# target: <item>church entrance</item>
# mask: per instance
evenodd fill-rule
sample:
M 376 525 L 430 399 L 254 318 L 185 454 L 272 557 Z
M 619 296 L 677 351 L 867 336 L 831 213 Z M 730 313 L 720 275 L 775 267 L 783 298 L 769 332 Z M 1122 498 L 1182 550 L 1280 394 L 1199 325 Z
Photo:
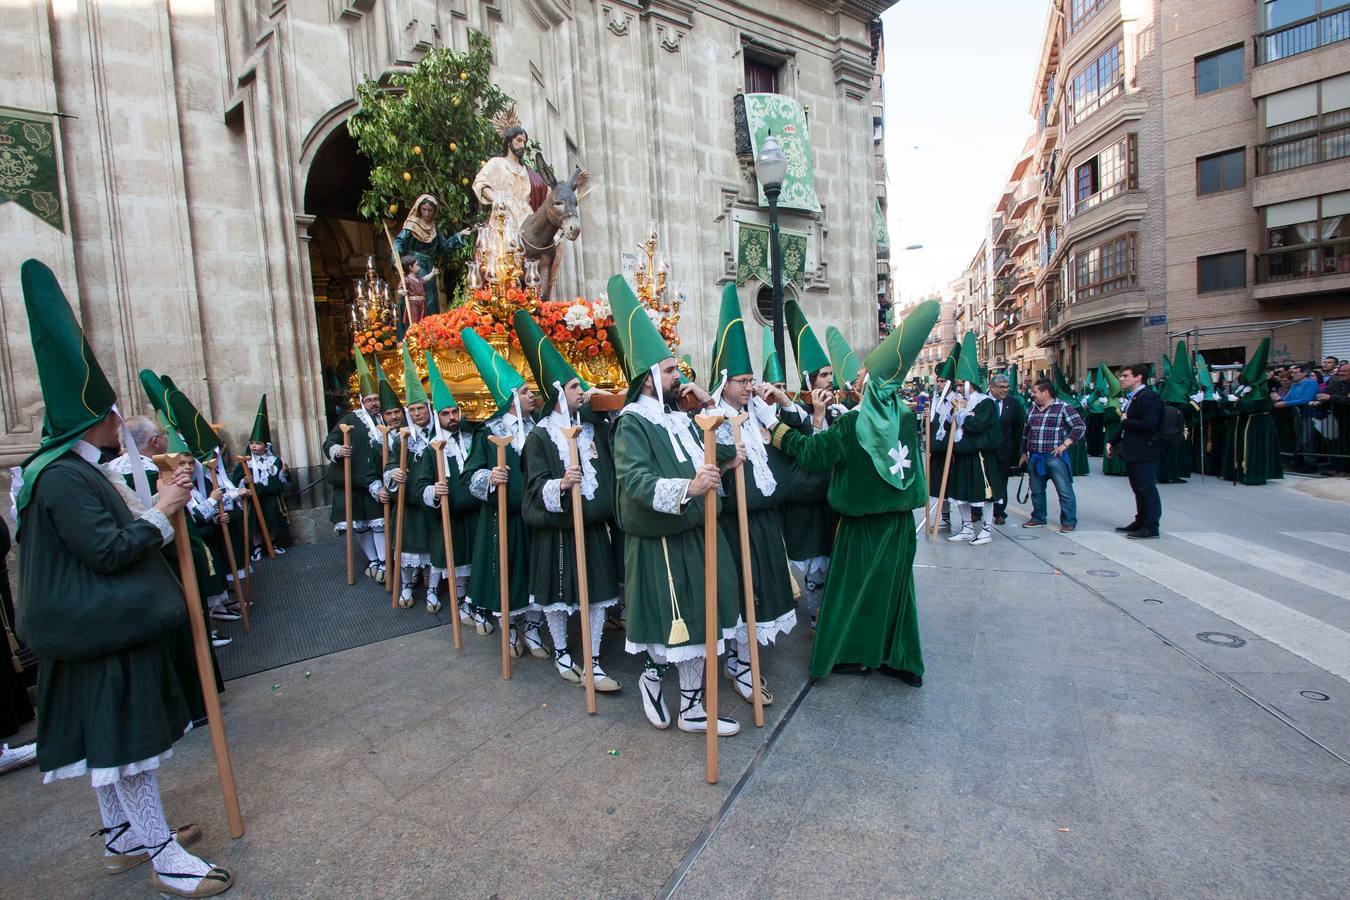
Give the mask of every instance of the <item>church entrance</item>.
M 383 271 L 390 266 L 388 249 L 382 238 L 378 244 L 372 226 L 357 213 L 361 195 L 369 186 L 370 162 L 362 156 L 344 126 L 331 131 L 316 153 L 309 173 L 304 196 L 304 212 L 314 217 L 309 245 L 311 278 L 322 366 L 327 422 L 329 429 L 348 408 L 346 385 L 355 368 L 352 356 L 353 337 L 350 316 L 356 281 L 364 276 L 371 261 L 392 282 L 397 278 Z

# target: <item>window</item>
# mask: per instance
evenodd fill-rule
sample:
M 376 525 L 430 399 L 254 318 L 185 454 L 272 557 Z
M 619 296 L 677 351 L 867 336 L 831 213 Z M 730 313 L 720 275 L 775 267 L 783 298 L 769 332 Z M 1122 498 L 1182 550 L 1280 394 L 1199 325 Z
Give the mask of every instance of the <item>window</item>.
M 779 76 L 780 66 L 776 63 L 757 58 L 747 53 L 745 59 L 745 89 L 747 93 L 779 93 Z
M 1219 90 L 1223 88 L 1244 83 L 1244 45 L 1238 45 L 1195 59 L 1195 92 L 1199 95 Z
M 1267 174 L 1350 156 L 1350 73 L 1268 95 L 1261 100 L 1267 143 L 1257 148 L 1258 173 Z
M 1069 119 L 1071 124 L 1075 125 L 1080 123 L 1107 102 L 1123 92 L 1123 78 L 1121 70 L 1121 42 L 1117 41 L 1073 77 L 1067 99 L 1070 111 Z
M 1331 274 L 1350 273 L 1350 191 L 1336 193 L 1271 205 L 1262 210 L 1265 228 L 1264 249 L 1258 255 L 1256 279 L 1258 283 Z
M 1132 286 L 1136 283 L 1135 260 L 1136 233 L 1128 233 L 1085 251 L 1074 254 L 1071 264 L 1072 282 L 1069 302 L 1073 303 L 1112 293 Z
M 1070 13 L 1069 34 L 1075 33 L 1105 5 L 1108 0 L 1073 0 Z
M 1264 0 L 1260 4 L 1260 27 L 1264 30 L 1256 36 L 1256 63 L 1260 65 L 1309 51 L 1319 47 L 1350 39 L 1350 9 L 1344 0 Z
M 1245 186 L 1245 147 L 1197 159 L 1197 194 L 1209 194 L 1239 188 Z
M 1237 289 L 1246 286 L 1246 251 L 1235 251 L 1221 254 L 1198 257 L 1197 262 L 1197 290 L 1201 293 Z
M 1129 134 L 1101 151 L 1097 155 L 1076 167 L 1074 171 L 1072 203 L 1070 207 L 1070 217 L 1090 209 L 1126 190 L 1136 188 L 1138 183 L 1137 162 L 1137 135 Z

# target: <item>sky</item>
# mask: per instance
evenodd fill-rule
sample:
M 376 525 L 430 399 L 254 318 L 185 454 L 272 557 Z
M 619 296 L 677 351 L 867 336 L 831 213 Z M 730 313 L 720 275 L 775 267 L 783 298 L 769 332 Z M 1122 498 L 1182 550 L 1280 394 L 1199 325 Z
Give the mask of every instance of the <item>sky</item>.
M 1028 112 L 1050 0 L 900 0 L 882 16 L 885 52 L 884 103 L 891 269 L 900 300 L 923 296 L 959 277 L 978 248 L 991 210 L 1035 122 Z M 919 243 L 923 249 L 903 249 Z

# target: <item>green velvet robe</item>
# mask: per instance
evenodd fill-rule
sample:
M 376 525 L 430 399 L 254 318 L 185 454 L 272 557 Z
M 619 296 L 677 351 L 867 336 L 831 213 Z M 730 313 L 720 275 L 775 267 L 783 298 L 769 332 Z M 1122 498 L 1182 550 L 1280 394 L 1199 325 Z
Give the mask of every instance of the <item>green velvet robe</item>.
M 23 513 L 23 528 L 19 539 L 18 633 L 26 639 L 26 614 L 35 597 L 94 596 L 113 609 L 125 604 L 127 597 L 153 590 L 182 598 L 182 588 L 163 555 L 164 539 L 156 525 L 136 517 L 102 471 L 72 452 L 47 465 L 33 488 L 32 500 Z M 163 753 L 182 735 L 191 718 L 174 664 L 175 628 L 158 637 L 103 656 L 72 660 L 53 658 L 38 648 L 38 765 L 44 773 L 85 760 L 89 768 L 111 768 L 138 762 Z M 88 623 L 70 621 L 73 632 L 88 627 Z
M 434 457 L 426 443 L 430 438 L 417 442 L 410 440 L 407 461 L 407 477 L 403 486 L 395 485 L 390 476 L 399 469 L 402 436 L 391 431 L 389 465 L 384 471 L 384 481 L 393 497 L 392 516 L 403 532 L 399 546 L 403 557 L 400 565 L 415 567 L 431 564 L 431 548 L 433 539 L 440 541 L 439 513 L 425 505 L 419 492 L 412 489 L 404 499 L 402 519 L 398 518 L 397 505 L 399 492 L 414 486 L 415 472 L 425 456 L 434 468 Z M 415 442 L 420 449 L 412 449 Z M 395 531 L 395 541 L 400 540 Z
M 500 614 L 501 609 L 499 565 L 498 489 L 474 495 L 483 501 L 477 519 L 467 599 L 476 607 L 489 614 Z M 531 608 L 529 582 L 529 531 L 521 515 L 524 487 L 520 458 L 512 444 L 504 448 L 509 477 L 507 484 L 507 546 L 509 609 L 513 617 Z M 494 418 L 475 433 L 471 449 L 460 480 L 472 489 L 476 475 L 485 491 L 488 472 L 496 465 L 497 447 L 489 441 L 489 435 L 505 436 L 510 433 L 501 418 Z
M 990 397 L 984 397 L 973 407 L 960 426 L 961 438 L 955 445 L 948 485 L 947 495 L 949 499 L 976 503 L 988 501 L 997 502 L 1006 499 L 1006 481 L 999 470 L 997 452 L 1002 440 L 995 401 Z
M 909 459 L 921 468 L 903 491 L 883 480 L 857 437 L 858 412 L 847 413 L 823 432 L 807 438 L 782 424 L 774 429 L 774 443 L 806 469 L 831 471 L 829 501 L 840 517 L 808 669 L 813 677 L 827 676 L 836 665 L 850 663 L 874 667 L 882 664 L 919 675 L 924 672 L 914 591 L 913 563 L 916 547 L 914 518 L 910 511 L 925 504 L 929 491 L 921 467 L 916 416 L 906 407 L 902 407 L 899 438 L 910 448 Z
M 1236 403 L 1233 411 L 1236 416 L 1226 436 L 1223 466 L 1223 479 L 1248 485 L 1261 485 L 1272 479 L 1283 479 L 1283 468 L 1278 437 L 1272 416 L 1273 402 L 1265 396 L 1253 392 Z
M 1186 432 L 1184 437 L 1172 446 L 1162 448 L 1157 471 L 1157 480 L 1158 484 L 1182 483 L 1190 477 L 1193 453 L 1192 442 L 1194 427 L 1193 415 L 1194 409 L 1190 403 L 1172 403 L 1166 404 L 1181 411 Z
M 788 558 L 797 562 L 829 555 L 838 518 L 828 504 L 829 471 L 808 471 L 794 463 L 787 484 L 779 481 L 780 489 L 786 489 L 783 507 L 783 532 Z M 781 412 L 779 420 L 806 436 L 815 433 L 810 416 L 788 409 Z
M 624 560 L 627 648 L 630 653 L 648 652 L 656 663 L 674 662 L 703 656 L 705 635 L 705 570 L 704 507 L 707 502 L 721 503 L 715 496 L 690 497 L 680 505 L 681 484 L 691 479 L 702 458 L 678 460 L 666 429 L 635 412 L 624 412 L 613 427 L 617 519 L 624 534 Z M 734 557 L 722 531 L 717 528 L 717 624 L 721 637 L 732 637 L 739 616 L 739 589 Z M 688 641 L 671 641 L 671 626 L 678 617 L 688 629 Z M 718 447 L 719 460 L 734 456 L 734 450 Z M 689 430 L 701 446 L 702 437 L 691 421 Z M 654 406 L 652 397 L 637 401 Z
M 468 573 L 472 557 L 479 513 L 482 504 L 471 492 L 463 479 L 459 461 L 452 453 L 443 449 L 450 504 L 450 517 L 455 569 L 462 575 Z M 412 472 L 412 491 L 407 502 L 425 506 L 426 489 L 433 486 L 439 478 L 434 451 L 428 451 L 421 456 Z M 446 571 L 446 563 L 440 506 L 427 507 L 431 519 L 429 552 L 432 567 Z M 472 437 L 465 432 L 471 450 Z M 467 465 L 468 456 L 466 451 L 465 460 Z
M 1118 407 L 1110 406 L 1103 412 L 1103 424 L 1105 433 L 1104 444 L 1114 444 L 1122 430 L 1122 417 Z M 1123 476 L 1127 475 L 1126 465 L 1120 456 L 1119 451 L 1111 455 L 1103 454 L 1102 475 Z
M 548 483 L 560 480 L 566 471 L 562 456 L 550 431 L 552 416 L 539 423 L 527 437 L 521 457 L 524 486 L 522 516 L 529 529 L 529 588 L 531 602 L 544 609 L 578 610 L 579 606 L 571 491 L 560 491 L 555 498 L 562 512 L 549 511 L 547 498 L 553 495 Z M 592 422 L 584 426 L 590 431 L 590 459 L 597 481 L 592 499 L 582 498 L 588 601 L 591 606 L 608 606 L 618 602 L 619 585 L 609 527 L 614 511 L 614 470 L 607 424 Z
M 353 426 L 350 432 L 352 485 L 352 516 L 355 523 L 365 523 L 383 518 L 383 507 L 368 493 L 368 487 L 378 476 L 380 455 L 379 434 L 370 432 L 362 417 L 353 411 L 343 415 L 337 425 L 347 424 Z M 328 464 L 327 480 L 334 490 L 330 515 L 330 521 L 341 530 L 345 525 L 344 463 L 340 460 Z M 343 444 L 342 431 L 336 425 L 323 442 L 324 458 L 331 460 L 330 449 Z
M 289 511 L 285 496 L 288 484 L 282 480 L 281 473 L 285 466 L 280 457 L 274 456 L 267 467 L 267 484 L 254 480 L 254 488 L 268 532 L 274 546 L 288 547 L 291 542 L 289 527 Z M 245 486 L 244 463 L 237 463 L 231 474 L 231 480 L 238 486 Z M 256 522 L 251 520 L 250 527 L 251 535 L 258 535 L 260 531 Z M 260 544 L 260 538 L 254 538 L 255 547 Z

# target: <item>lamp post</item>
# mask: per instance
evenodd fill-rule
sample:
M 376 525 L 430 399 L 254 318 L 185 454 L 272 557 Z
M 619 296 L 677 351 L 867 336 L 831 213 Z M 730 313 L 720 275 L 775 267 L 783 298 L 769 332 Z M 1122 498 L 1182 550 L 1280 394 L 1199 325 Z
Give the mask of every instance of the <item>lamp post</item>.
M 777 203 L 787 168 L 787 158 L 778 142 L 770 131 L 764 139 L 754 165 L 757 180 L 768 202 L 769 213 L 770 263 L 773 311 L 773 328 L 774 344 L 779 360 L 786 364 L 784 341 L 784 324 L 781 255 Z

